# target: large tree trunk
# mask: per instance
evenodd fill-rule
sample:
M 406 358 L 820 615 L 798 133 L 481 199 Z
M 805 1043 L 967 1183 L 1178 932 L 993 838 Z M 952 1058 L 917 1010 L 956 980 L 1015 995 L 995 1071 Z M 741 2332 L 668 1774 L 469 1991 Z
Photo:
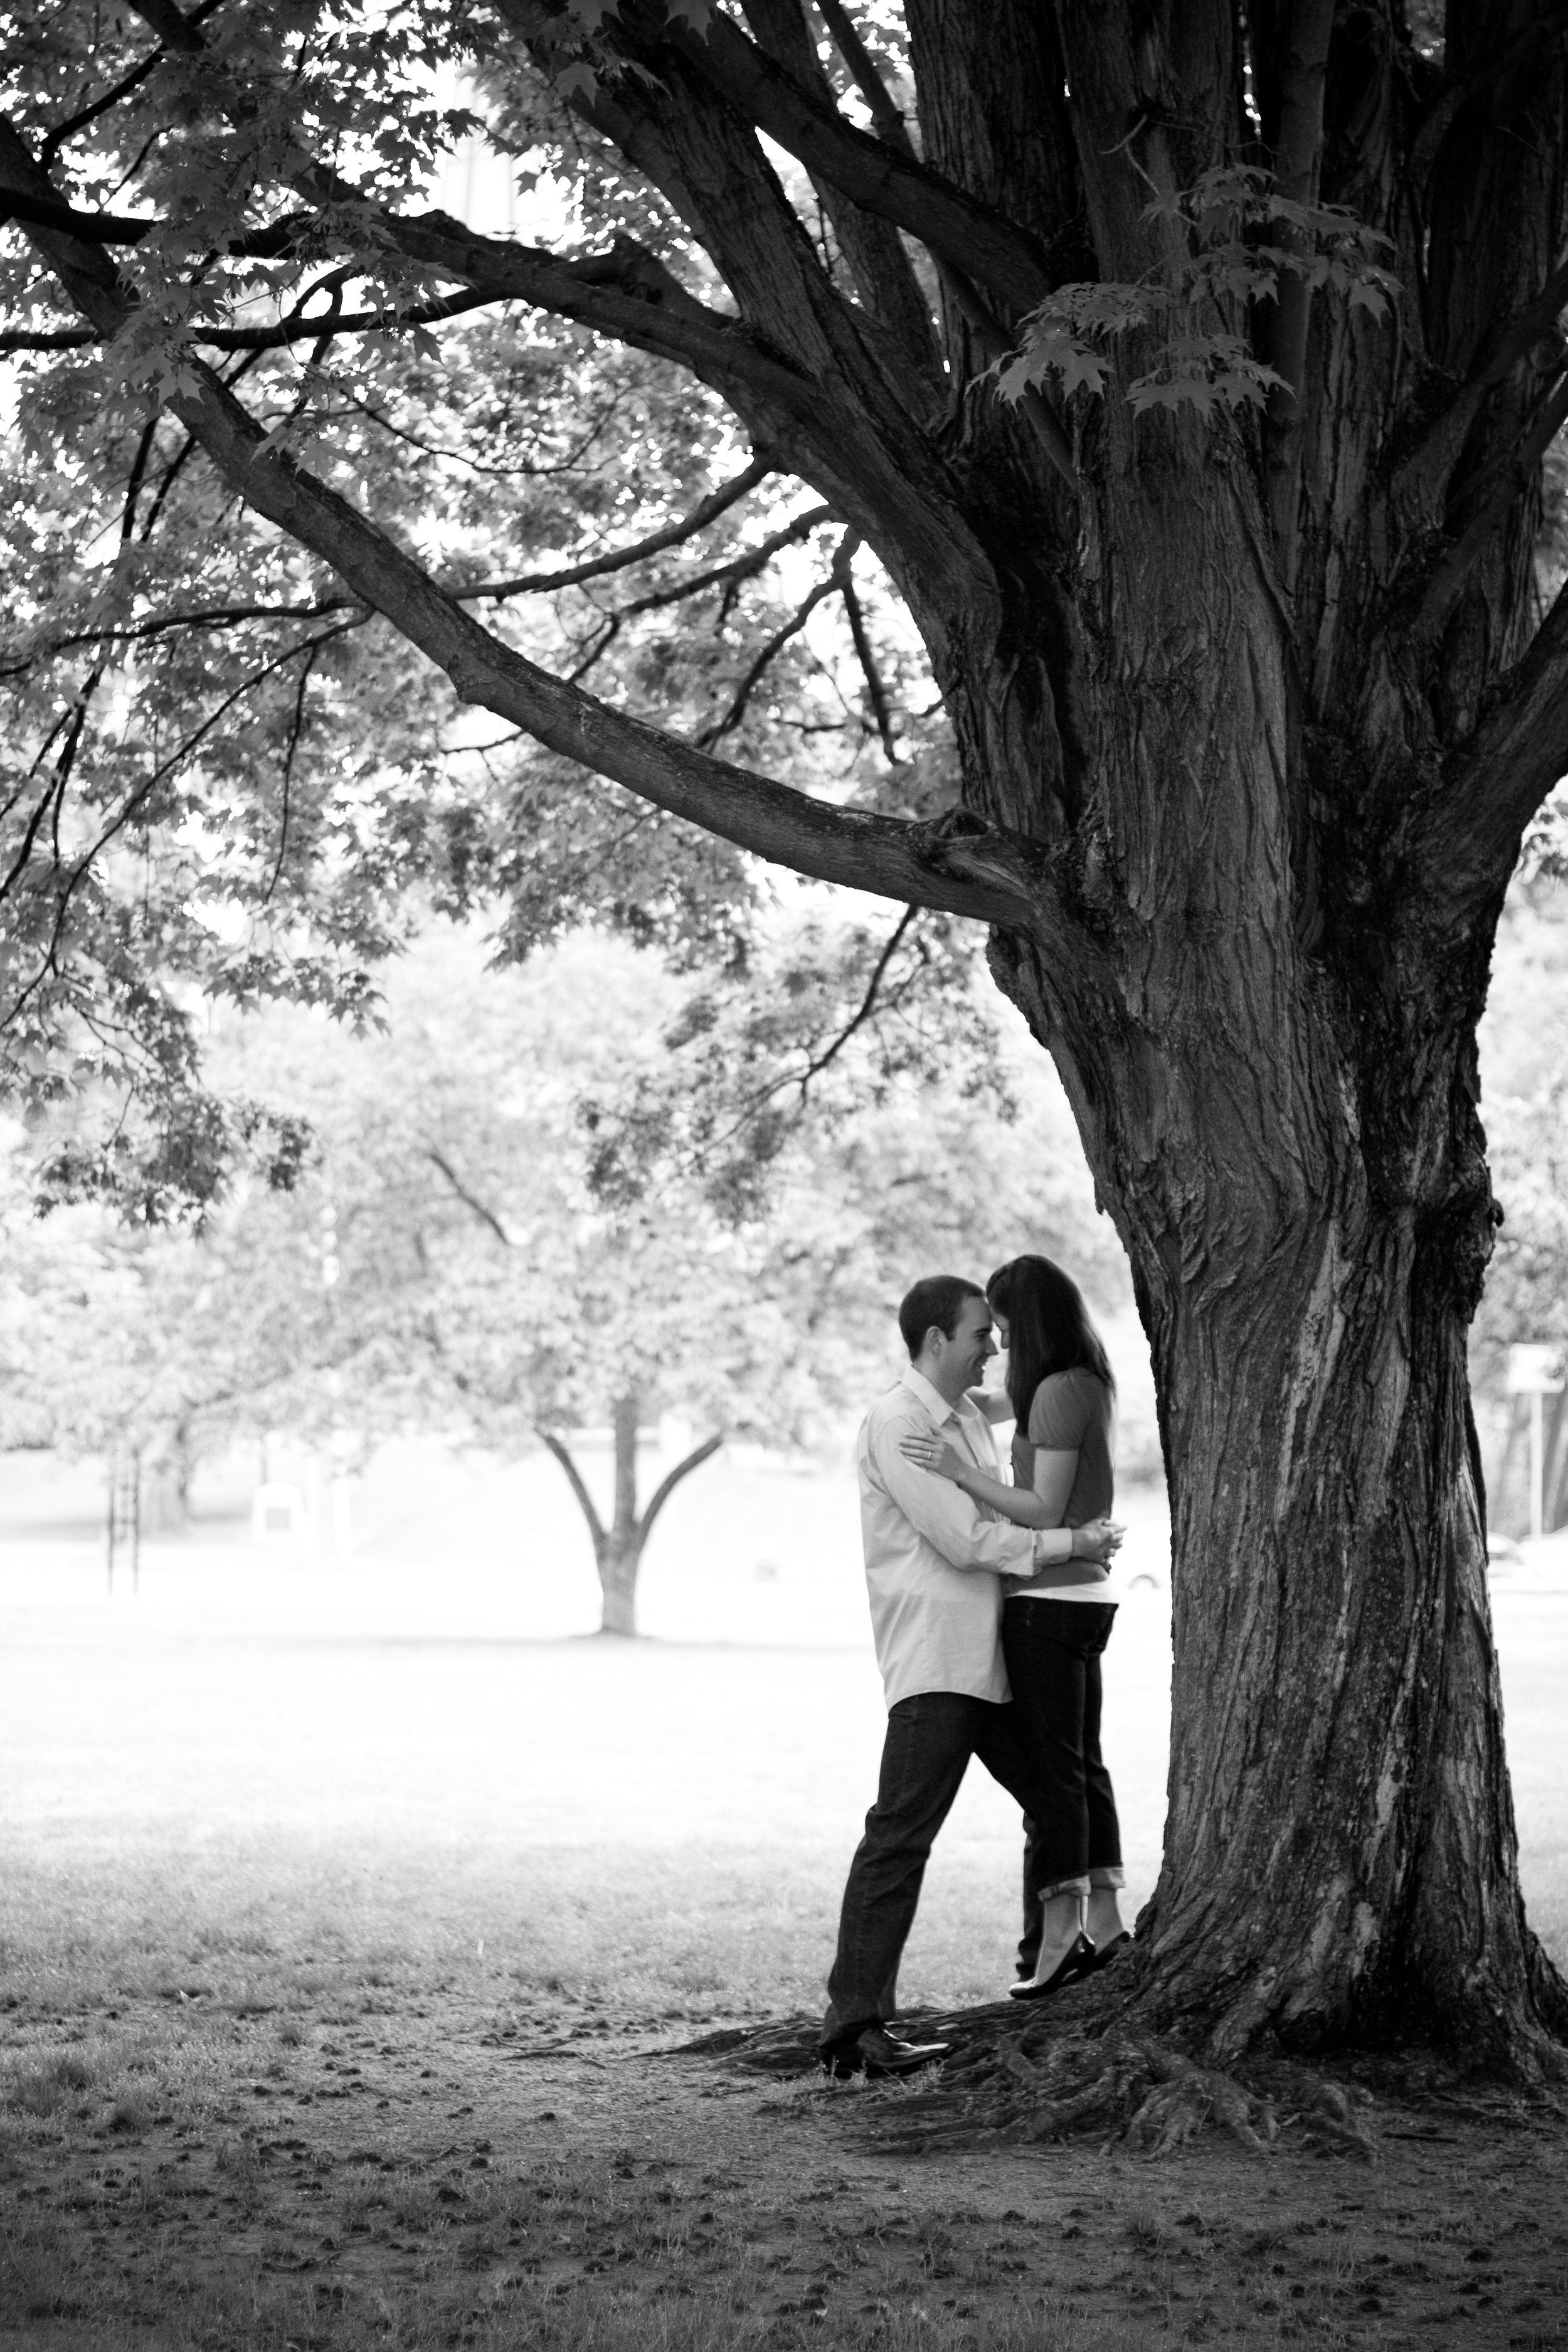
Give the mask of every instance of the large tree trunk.
M 1534 1945 L 1523 1925 L 1486 1586 L 1484 1503 L 1468 1413 L 1465 1354 L 1479 1210 L 1473 1196 L 1418 1206 L 1371 1200 L 1354 1174 L 1354 1080 L 1303 1097 L 1288 1129 L 1267 1122 L 1240 1066 L 1200 1048 L 1155 1099 L 1141 1082 L 1142 1045 L 1132 1055 L 1101 1058 L 1089 1129 L 1098 1161 L 1122 1169 L 1121 1214 L 1154 1358 L 1172 1495 L 1174 1576 L 1173 1732 L 1163 1871 L 1145 1931 L 1159 2010 L 1202 2023 L 1216 2054 L 1233 2052 L 1268 2028 L 1296 2047 L 1426 2032 L 1509 2050 L 1533 2001 Z M 1263 1003 L 1290 1019 L 1289 974 L 1224 974 L 1239 1023 Z M 1464 1094 L 1452 1084 L 1467 1040 L 1431 1076 L 1444 1111 Z
M 1250 556 L 1245 498 L 1216 501 L 1211 481 L 1202 506 L 1148 509 L 1136 601 L 1118 606 L 1084 699 L 1120 826 L 1104 849 L 1120 887 L 1101 894 L 1103 963 L 1091 981 L 999 940 L 993 966 L 1062 1068 L 1100 1189 L 1126 1242 L 1154 1364 L 1173 1513 L 1174 1668 L 1168 1818 L 1162 1879 L 1141 1930 L 1151 2011 L 1199 2032 L 1215 2057 L 1271 2035 L 1294 2048 L 1428 2034 L 1529 2065 L 1568 2015 L 1523 1917 L 1486 1583 L 1485 1505 L 1468 1393 L 1465 1339 L 1489 1251 L 1493 1213 L 1477 1108 L 1476 1045 L 1496 904 L 1445 965 L 1384 924 L 1326 926 L 1290 827 L 1291 783 L 1308 755 L 1293 723 L 1289 657 L 1276 602 Z M 1189 788 L 1162 796 L 1146 780 L 1162 774 Z

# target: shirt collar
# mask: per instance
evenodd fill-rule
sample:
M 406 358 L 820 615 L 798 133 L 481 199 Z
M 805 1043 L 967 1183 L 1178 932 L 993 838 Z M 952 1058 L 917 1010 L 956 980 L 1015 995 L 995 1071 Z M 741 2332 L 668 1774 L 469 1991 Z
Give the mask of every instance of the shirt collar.
M 941 1423 L 957 1415 L 957 1408 L 947 1402 L 928 1380 L 911 1364 L 901 1372 L 900 1384 L 915 1396 L 936 1422 Z

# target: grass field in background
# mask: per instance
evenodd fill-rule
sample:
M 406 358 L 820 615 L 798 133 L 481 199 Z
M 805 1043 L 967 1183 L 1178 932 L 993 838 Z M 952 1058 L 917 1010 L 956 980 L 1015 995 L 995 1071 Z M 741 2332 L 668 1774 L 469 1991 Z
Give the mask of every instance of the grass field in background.
M 13 1599 L 0 1629 L 0 1766 L 6 1869 L 0 1923 L 9 1970 L 145 1979 L 217 1971 L 228 1998 L 247 1974 L 402 1966 L 569 1980 L 592 1992 L 636 1983 L 637 2001 L 707 2015 L 813 2007 L 820 1998 L 845 1869 L 874 1788 L 883 1713 L 869 1648 L 521 1641 L 403 1630 L 395 1597 L 366 1587 L 354 1630 L 340 1580 L 325 1616 L 319 1585 L 300 1580 L 290 1606 L 275 1581 L 201 1607 L 179 1588 L 108 1605 Z M 1568 1672 L 1568 1594 L 1502 1592 L 1495 1601 L 1527 1902 L 1550 1948 L 1568 1957 L 1568 1798 L 1558 1764 Z M 902 1983 L 909 2003 L 984 1999 L 1006 1980 L 1016 1921 L 1017 1825 L 1012 1802 L 975 1767 L 936 1848 Z M 1163 1597 L 1147 1593 L 1125 1603 L 1108 1656 L 1105 1740 L 1122 1809 L 1132 1905 L 1152 1888 L 1163 1819 L 1169 1658 Z

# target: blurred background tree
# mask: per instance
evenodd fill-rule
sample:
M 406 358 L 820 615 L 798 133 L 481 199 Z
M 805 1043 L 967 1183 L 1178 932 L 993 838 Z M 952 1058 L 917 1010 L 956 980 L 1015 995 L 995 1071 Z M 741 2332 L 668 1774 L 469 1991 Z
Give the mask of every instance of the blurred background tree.
M 599 1572 L 605 1631 L 635 1631 L 637 1570 L 664 1502 L 729 1437 L 784 1449 L 826 1447 L 895 1369 L 897 1299 L 919 1269 L 953 1265 L 978 1275 L 1019 1248 L 1049 1248 L 1078 1266 L 1102 1311 L 1128 1313 L 1125 1261 L 1094 1204 L 1065 1100 L 983 982 L 963 932 L 933 916 L 860 923 L 834 908 L 775 928 L 727 972 L 680 976 L 650 951 L 583 932 L 500 971 L 479 925 L 432 920 L 387 974 L 381 1013 L 357 1034 L 314 1007 L 218 1015 L 206 1051 L 215 1079 L 235 1100 L 263 1095 L 289 1132 L 311 1139 L 289 1191 L 244 1171 L 192 1230 L 126 1225 L 98 1204 L 65 1206 L 42 1224 L 29 1219 L 25 1149 L 13 1152 L 0 1430 L 6 1444 L 47 1444 L 136 1460 L 174 1508 L 195 1464 L 243 1437 L 353 1438 L 361 1451 L 389 1435 L 437 1429 L 510 1455 L 542 1441 L 580 1502 Z M 662 1421 L 691 1433 L 651 1493 L 642 1491 L 638 1453 Z M 611 1433 L 612 1494 L 595 1498 L 576 1441 L 584 1428 Z M 1157 1459 L 1151 1412 L 1140 1442 Z

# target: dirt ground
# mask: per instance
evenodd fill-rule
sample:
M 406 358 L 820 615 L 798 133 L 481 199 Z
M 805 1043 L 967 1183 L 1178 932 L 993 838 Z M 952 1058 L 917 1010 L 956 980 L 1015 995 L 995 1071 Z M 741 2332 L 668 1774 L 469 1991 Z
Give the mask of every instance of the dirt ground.
M 1560 2123 L 1473 2098 L 1405 2107 L 1382 2081 L 1367 2105 L 1376 2158 L 1322 2150 L 1289 2124 L 1267 2159 L 1213 2135 L 1161 2161 L 1079 2144 L 889 2156 L 876 2143 L 900 2132 L 904 2090 L 756 2075 L 680 2045 L 689 2029 L 561 1992 L 481 2003 L 462 1987 L 340 1988 L 315 2010 L 262 2013 L 194 1982 L 75 2013 L 12 2010 L 0 2160 L 0 2342 L 33 2352 L 164 2351 L 316 2352 L 316 2347 L 824 2345 L 1136 2347 L 1157 2342 L 1549 2347 L 1568 2345 L 1568 2133 Z
M 861 1649 L 751 1641 L 605 1645 L 521 1636 L 505 1581 L 264 1579 L 197 1554 L 151 1562 L 134 1605 L 103 1603 L 99 1572 L 39 1558 L 0 1574 L 0 2346 L 12 2352 L 716 2352 L 753 2345 L 933 2352 L 1131 2352 L 1155 2344 L 1568 2347 L 1568 2126 L 1474 2096 L 1405 2105 L 1388 2078 L 1365 2078 L 1376 2160 L 1318 2149 L 1300 2121 L 1262 2158 L 1215 2134 L 1159 2162 L 1093 2144 L 914 2151 L 921 2092 L 758 2074 L 680 2045 L 819 2003 L 844 1874 L 874 1781 L 882 1717 L 873 1662 Z M 975 1772 L 937 1843 L 902 1979 L 910 2011 L 994 2000 L 1017 1931 L 1017 1813 Z M 1568 1819 L 1560 1759 L 1568 1591 L 1499 1597 L 1510 1746 L 1529 1911 L 1560 1964 L 1568 1959 Z M 1126 1608 L 1106 1714 L 1135 1909 L 1158 1866 L 1169 1654 L 1160 1611 Z

